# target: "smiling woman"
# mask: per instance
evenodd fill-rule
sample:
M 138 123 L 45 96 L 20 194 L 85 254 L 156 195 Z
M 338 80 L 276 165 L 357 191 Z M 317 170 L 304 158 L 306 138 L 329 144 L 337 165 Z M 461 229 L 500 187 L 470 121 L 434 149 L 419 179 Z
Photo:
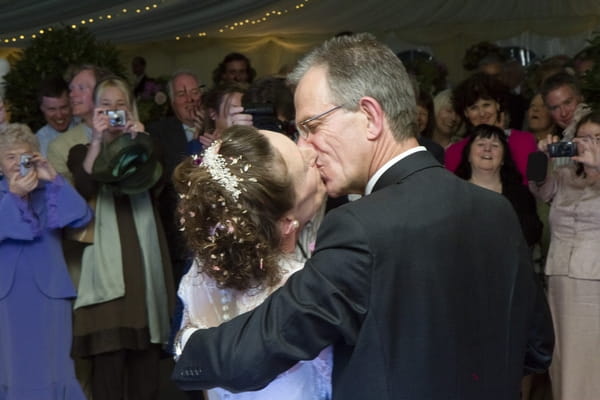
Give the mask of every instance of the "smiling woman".
M 81 400 L 85 397 L 76 379 L 70 352 L 72 335 L 71 328 L 72 300 L 76 295 L 76 290 L 68 274 L 61 246 L 62 227 L 84 227 L 93 216 L 85 202 L 38 152 L 37 139 L 25 124 L 9 124 L 0 136 L 0 173 L 5 176 L 0 181 L 0 291 L 0 399 L 14 399 L 37 398 L 50 399 L 65 398 Z
M 507 115 L 505 111 L 508 92 L 507 88 L 497 79 L 482 73 L 476 73 L 459 84 L 453 91 L 453 100 L 454 108 L 457 114 L 465 117 L 465 121 L 468 128 L 476 127 L 481 124 L 493 125 L 502 129 L 507 126 Z M 522 183 L 527 184 L 525 177 L 528 157 L 530 153 L 536 151 L 537 147 L 535 138 L 531 133 L 512 129 L 506 129 L 505 133 L 513 160 L 518 170 L 523 178 Z M 450 171 L 455 171 L 461 159 L 461 153 L 469 138 L 465 138 L 447 148 L 445 156 L 445 165 Z
M 503 130 L 495 126 L 482 124 L 472 129 L 471 135 L 463 149 L 461 161 L 456 171 L 456 175 L 479 186 L 502 194 L 510 201 L 518 217 L 527 242 L 531 246 L 538 242 L 541 236 L 542 224 L 538 217 L 534 199 L 525 186 L 521 184 L 522 177 L 516 168 L 510 152 L 505 134 Z

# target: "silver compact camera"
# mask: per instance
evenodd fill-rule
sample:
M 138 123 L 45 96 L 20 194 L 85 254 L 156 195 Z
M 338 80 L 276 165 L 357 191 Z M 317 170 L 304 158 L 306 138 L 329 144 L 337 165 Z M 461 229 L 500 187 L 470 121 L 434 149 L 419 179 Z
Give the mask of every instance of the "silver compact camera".
M 31 161 L 32 155 L 28 154 L 21 154 L 19 164 L 20 170 L 20 174 L 21 176 L 25 176 L 29 173 L 33 166 L 32 162 Z
M 108 117 L 109 121 L 109 124 L 113 127 L 124 127 L 127 121 L 126 118 L 126 114 L 125 110 L 107 110 L 106 113 Z

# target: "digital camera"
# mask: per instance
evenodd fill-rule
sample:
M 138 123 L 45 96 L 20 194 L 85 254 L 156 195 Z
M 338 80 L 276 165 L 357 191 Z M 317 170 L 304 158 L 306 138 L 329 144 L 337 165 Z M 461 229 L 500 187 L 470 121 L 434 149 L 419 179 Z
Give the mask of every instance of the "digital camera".
M 126 122 L 126 114 L 125 110 L 107 110 L 106 113 L 109 119 L 109 124 L 113 127 L 121 127 L 125 126 Z
M 569 141 L 560 142 L 548 144 L 548 153 L 549 157 L 571 157 L 577 155 L 577 147 L 575 142 Z
M 19 163 L 20 171 L 20 175 L 23 176 L 27 175 L 33 166 L 31 161 L 32 155 L 28 154 L 21 154 Z

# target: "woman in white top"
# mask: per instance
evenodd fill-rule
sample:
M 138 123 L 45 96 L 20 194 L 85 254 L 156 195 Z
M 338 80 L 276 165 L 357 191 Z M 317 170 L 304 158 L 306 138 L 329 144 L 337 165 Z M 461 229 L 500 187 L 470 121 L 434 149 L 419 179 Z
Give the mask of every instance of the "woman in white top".
M 185 344 L 195 330 L 216 326 L 261 304 L 266 297 L 284 283 L 289 276 L 302 267 L 304 261 L 298 258 L 295 248 L 300 232 L 319 209 L 325 197 L 325 189 L 315 164 L 316 155 L 310 147 L 299 147 L 283 134 L 258 130 L 251 127 L 235 126 L 224 131 L 220 140 L 213 143 L 200 158 L 188 159 L 177 168 L 174 175 L 175 184 L 180 194 L 181 224 L 189 246 L 196 256 L 193 266 L 181 281 L 178 293 L 184 304 L 183 321 L 175 342 L 176 355 L 185 350 Z M 208 399 L 329 399 L 331 394 L 330 380 L 332 363 L 331 348 L 326 348 L 316 359 L 299 363 L 279 376 L 266 387 L 258 391 L 233 394 L 220 387 L 208 391 Z

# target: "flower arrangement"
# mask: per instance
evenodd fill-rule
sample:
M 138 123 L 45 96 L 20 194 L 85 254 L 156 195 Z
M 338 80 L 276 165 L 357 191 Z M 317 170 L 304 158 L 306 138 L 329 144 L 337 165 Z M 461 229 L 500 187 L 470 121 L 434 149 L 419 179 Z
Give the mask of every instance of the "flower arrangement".
M 169 115 L 171 111 L 167 94 L 167 86 L 168 78 L 164 77 L 157 77 L 159 78 L 147 79 L 144 85 L 142 92 L 138 95 L 137 102 L 138 112 L 140 120 L 144 123 L 161 119 Z

